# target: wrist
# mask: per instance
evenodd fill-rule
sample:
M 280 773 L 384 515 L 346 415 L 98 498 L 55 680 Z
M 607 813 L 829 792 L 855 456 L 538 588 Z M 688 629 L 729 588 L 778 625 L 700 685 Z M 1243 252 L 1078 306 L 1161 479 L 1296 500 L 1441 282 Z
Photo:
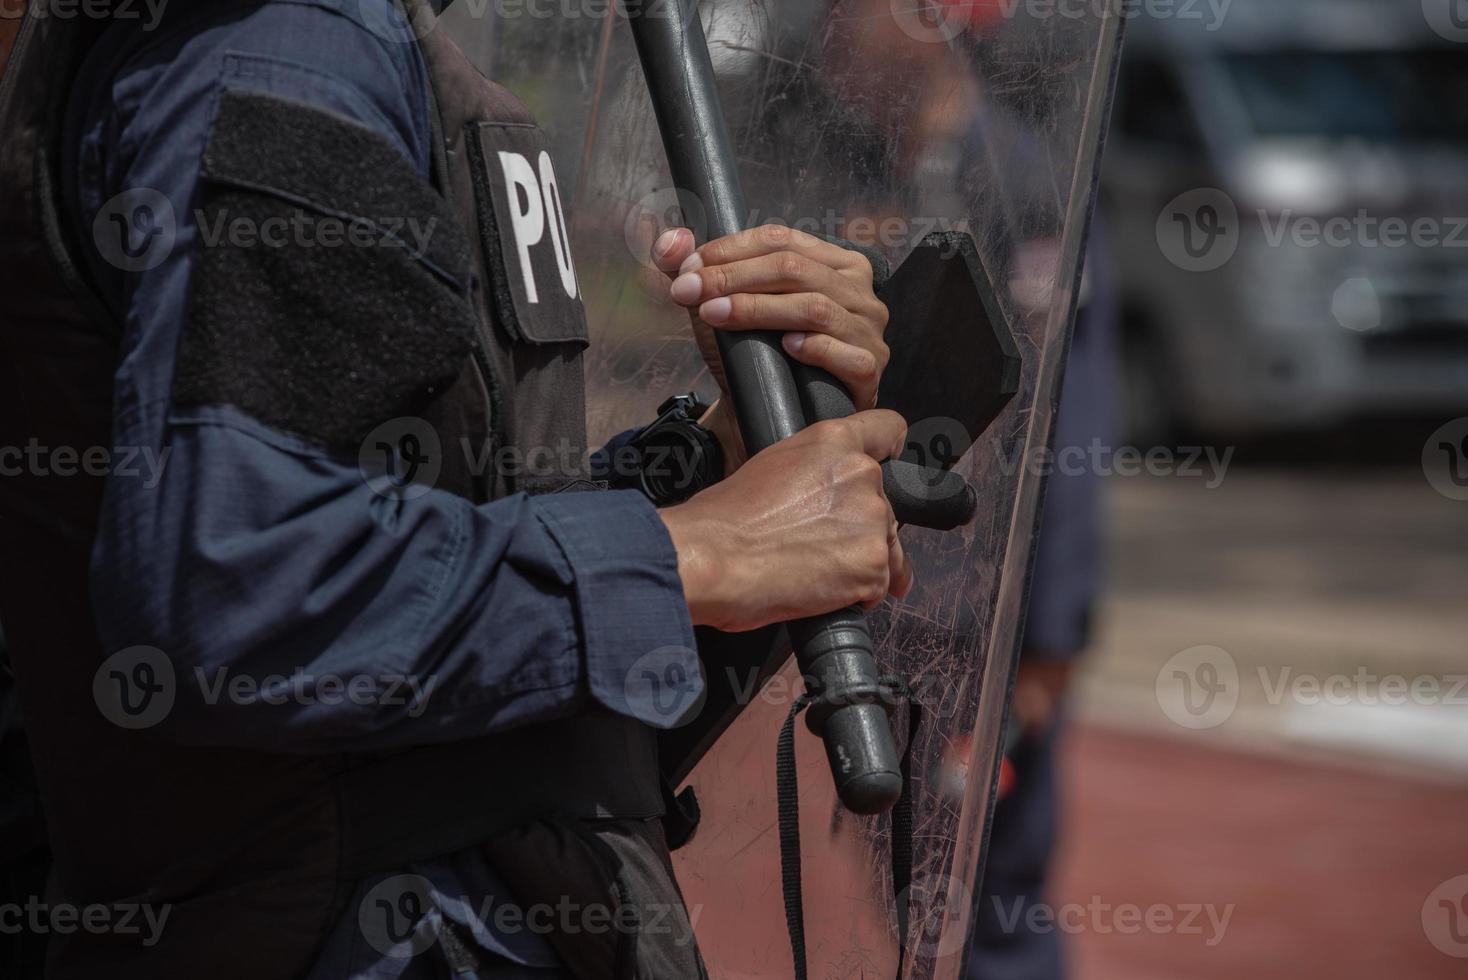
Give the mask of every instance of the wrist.
M 724 577 L 720 569 L 720 560 L 716 550 L 707 544 L 712 539 L 704 526 L 704 521 L 689 511 L 687 504 L 658 510 L 658 515 L 663 521 L 677 555 L 677 569 L 693 625 L 714 625 L 721 602 L 717 590 Z

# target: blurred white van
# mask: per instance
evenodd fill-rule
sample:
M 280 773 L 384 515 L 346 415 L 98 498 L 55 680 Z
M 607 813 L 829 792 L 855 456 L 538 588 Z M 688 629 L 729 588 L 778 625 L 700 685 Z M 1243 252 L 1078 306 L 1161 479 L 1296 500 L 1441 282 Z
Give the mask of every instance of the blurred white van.
M 1133 437 L 1161 438 L 1181 428 L 1231 434 L 1321 426 L 1359 415 L 1468 414 L 1468 1 L 1457 38 L 1454 18 L 1429 17 L 1432 0 L 1293 2 L 1289 0 L 1232 0 L 1195 18 L 1144 12 L 1166 6 L 1144 3 L 1127 29 L 1116 110 L 1106 155 L 1102 202 L 1116 252 L 1124 324 L 1127 406 Z

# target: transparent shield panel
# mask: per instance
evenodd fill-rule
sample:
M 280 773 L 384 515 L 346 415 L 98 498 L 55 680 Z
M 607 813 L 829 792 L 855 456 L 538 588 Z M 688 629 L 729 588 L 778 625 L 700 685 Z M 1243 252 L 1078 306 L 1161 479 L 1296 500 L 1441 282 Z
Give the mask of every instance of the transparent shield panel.
M 886 604 L 872 615 L 882 668 L 909 681 L 925 711 L 912 755 L 915 786 L 914 906 L 906 976 L 951 978 L 960 975 L 973 893 L 990 814 L 1007 689 L 1013 668 L 1043 468 L 1068 333 L 1121 19 L 1118 0 L 1065 4 L 965 0 L 928 7 L 920 0 L 717 0 L 702 12 L 751 211 L 749 223 L 773 221 L 877 246 L 896 268 L 923 237 L 938 230 L 969 232 L 1024 360 L 1019 390 L 985 432 L 968 432 L 952 417 L 909 419 L 916 443 L 963 453 L 953 466 L 979 490 L 980 514 L 971 526 L 950 532 L 902 529 L 919 583 L 906 601 Z M 441 22 L 488 75 L 528 103 L 551 138 L 568 210 L 592 340 L 586 359 L 591 443 L 650 419 L 664 397 L 682 391 L 718 394 L 691 339 L 686 314 L 666 300 L 666 280 L 646 261 L 651 242 L 686 209 L 698 224 L 697 205 L 674 191 L 626 21 L 603 0 L 459 0 Z M 781 890 L 775 782 L 775 738 L 800 684 L 789 664 L 759 691 L 738 678 L 746 704 L 689 775 L 704 813 L 698 836 L 674 856 L 707 963 L 714 977 L 789 977 L 792 971 Z M 896 920 L 888 850 L 891 819 L 855 817 L 838 806 L 823 748 L 801 725 L 798 747 L 807 943 L 812 977 L 890 977 L 897 967 Z M 917 326 L 904 334 L 948 385 L 965 371 Z

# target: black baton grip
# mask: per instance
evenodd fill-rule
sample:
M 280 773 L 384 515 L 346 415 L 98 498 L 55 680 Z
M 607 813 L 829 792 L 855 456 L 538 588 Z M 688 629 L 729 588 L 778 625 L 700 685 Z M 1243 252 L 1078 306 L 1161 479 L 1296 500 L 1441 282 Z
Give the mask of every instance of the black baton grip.
M 885 494 L 899 523 L 945 531 L 969 524 L 975 516 L 978 502 L 976 492 L 959 474 L 900 460 L 889 460 L 883 464 L 883 484 Z
M 977 509 L 977 494 L 959 474 L 898 459 L 892 459 L 882 463 L 884 492 L 899 523 L 946 531 L 971 523 Z M 811 421 L 841 418 L 853 414 L 855 407 L 845 387 L 825 370 L 798 363 L 792 367 L 806 418 Z
M 879 680 L 868 623 L 860 607 L 855 606 L 833 613 L 794 622 L 788 628 L 811 702 L 806 713 L 807 726 L 823 739 L 838 794 L 846 808 L 861 814 L 881 813 L 894 804 L 902 790 L 902 776 L 889 718 L 895 702 Z

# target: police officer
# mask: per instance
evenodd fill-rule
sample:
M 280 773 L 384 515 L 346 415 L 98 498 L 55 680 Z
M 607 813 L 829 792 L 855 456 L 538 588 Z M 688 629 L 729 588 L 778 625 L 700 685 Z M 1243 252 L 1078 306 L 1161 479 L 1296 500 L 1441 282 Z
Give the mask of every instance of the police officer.
M 904 593 L 912 581 L 878 469 L 904 438 L 901 418 L 874 408 L 886 318 L 862 256 L 795 231 L 760 228 L 699 247 L 682 228 L 659 238 L 653 254 L 722 380 L 710 330 L 780 329 L 791 357 L 835 373 L 867 412 L 815 426 L 746 461 L 723 398 L 697 420 L 721 448 L 722 463 L 689 500 L 660 508 L 636 490 L 591 490 L 587 475 L 472 466 L 479 450 L 585 449 L 580 354 L 588 338 L 553 162 L 524 105 L 480 76 L 440 33 L 409 29 L 426 13 L 422 0 L 223 0 L 104 24 L 28 17 L 0 105 L 9 140 L 3 166 L 4 444 L 99 450 L 107 476 L 45 456 L 3 487 L 5 565 L 0 594 L 57 858 L 47 901 L 109 909 L 111 927 L 52 935 L 50 977 L 691 977 L 705 974 L 669 863 L 652 725 L 665 720 L 628 676 L 651 653 L 697 676 L 693 626 L 740 630 Z

